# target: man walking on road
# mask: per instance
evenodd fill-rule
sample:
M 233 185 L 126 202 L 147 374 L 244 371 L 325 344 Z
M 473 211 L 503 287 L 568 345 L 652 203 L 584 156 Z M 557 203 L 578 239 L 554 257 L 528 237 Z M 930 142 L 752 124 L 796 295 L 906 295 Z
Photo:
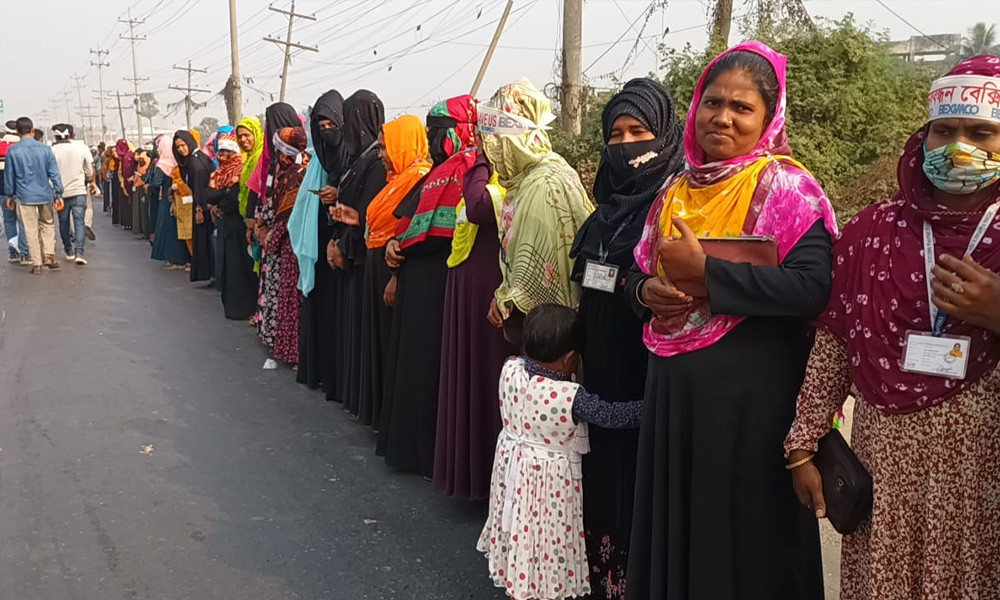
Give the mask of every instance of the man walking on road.
M 55 246 L 54 207 L 56 211 L 63 209 L 63 188 L 55 155 L 47 145 L 38 142 L 33 138 L 34 123 L 26 116 L 16 120 L 16 131 L 22 140 L 8 150 L 4 172 L 4 192 L 9 195 L 8 208 L 16 208 L 26 233 L 33 274 L 41 274 L 43 265 L 51 269 L 59 268 L 54 256 Z
M 25 235 L 23 226 L 15 211 L 7 207 L 7 200 L 10 195 L 5 193 L 3 183 L 3 172 L 5 168 L 6 155 L 9 148 L 20 141 L 20 137 L 16 135 L 16 122 L 12 120 L 6 123 L 3 136 L 0 140 L 0 212 L 2 212 L 4 232 L 8 242 L 9 262 L 13 263 L 30 264 L 30 260 L 28 256 L 27 239 Z M 17 241 L 13 246 L 10 241 Z
M 52 148 L 63 185 L 64 208 L 59 211 L 59 219 L 60 233 L 64 248 L 66 260 L 81 265 L 87 264 L 84 254 L 86 231 L 85 221 L 88 202 L 88 187 L 94 174 L 90 150 L 83 144 L 75 142 L 73 125 L 67 124 L 56 124 L 52 129 L 55 139 Z

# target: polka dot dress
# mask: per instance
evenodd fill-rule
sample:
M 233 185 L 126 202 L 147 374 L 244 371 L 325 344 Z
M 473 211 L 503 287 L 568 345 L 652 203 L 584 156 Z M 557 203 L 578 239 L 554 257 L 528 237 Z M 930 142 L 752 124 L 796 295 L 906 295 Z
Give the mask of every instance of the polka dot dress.
M 586 424 L 574 425 L 571 408 L 580 385 L 528 374 L 523 358 L 510 358 L 503 368 L 500 384 L 500 407 L 505 427 L 498 439 L 492 476 L 489 515 L 476 548 L 486 555 L 494 585 L 506 589 L 507 596 L 520 600 L 551 600 L 579 597 L 590 593 L 582 511 L 582 485 L 579 460 L 589 449 Z

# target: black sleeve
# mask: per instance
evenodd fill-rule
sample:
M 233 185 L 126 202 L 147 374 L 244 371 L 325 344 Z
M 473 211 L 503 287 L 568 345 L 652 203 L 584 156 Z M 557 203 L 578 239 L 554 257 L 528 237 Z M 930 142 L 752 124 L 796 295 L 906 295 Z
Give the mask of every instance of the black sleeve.
M 188 184 L 192 191 L 196 205 L 205 208 L 207 204 L 206 196 L 206 192 L 209 191 L 208 184 L 212 170 L 210 160 L 205 157 L 205 160 L 196 162 L 192 169 L 191 180 Z
M 359 226 L 343 227 L 338 238 L 338 245 L 346 261 L 356 264 L 363 262 L 367 249 L 364 234 L 367 225 L 366 220 L 367 208 L 370 203 L 386 184 L 386 172 L 381 162 L 377 160 L 363 172 L 364 181 L 359 188 L 358 198 L 351 201 L 349 205 L 359 211 Z
M 247 206 L 246 213 L 246 218 L 251 219 L 255 218 L 256 213 L 259 202 L 259 197 L 256 192 L 251 190 L 249 193 Z
M 642 272 L 634 261 L 632 265 L 626 274 L 626 288 L 625 292 L 631 307 L 640 320 L 647 321 L 652 318 L 652 311 L 647 307 L 640 303 L 638 294 L 640 287 L 651 277 Z
M 583 421 L 595 424 L 606 429 L 626 429 L 639 427 L 642 416 L 642 401 L 609 402 L 594 394 L 590 394 L 581 387 L 575 397 L 572 409 L 574 421 L 578 422 Z
M 706 284 L 712 313 L 746 317 L 765 316 L 793 316 L 809 318 L 817 316 L 826 307 L 831 287 L 832 257 L 832 240 L 821 218 L 812 226 L 787 255 L 781 265 L 774 267 L 765 267 L 734 263 L 709 257 L 706 263 Z
M 239 186 L 235 185 L 224 189 L 218 190 L 210 189 L 206 190 L 206 203 L 217 205 L 224 215 L 230 216 L 239 213 Z

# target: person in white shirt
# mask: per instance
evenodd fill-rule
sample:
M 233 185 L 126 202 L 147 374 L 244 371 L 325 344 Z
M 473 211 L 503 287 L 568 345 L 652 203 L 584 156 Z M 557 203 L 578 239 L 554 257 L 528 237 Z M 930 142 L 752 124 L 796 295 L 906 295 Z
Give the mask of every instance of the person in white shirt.
M 75 142 L 73 126 L 68 124 L 58 124 L 52 127 L 52 131 L 55 135 L 55 141 L 52 146 L 52 150 L 55 155 L 64 188 L 63 196 L 64 208 L 59 212 L 60 232 L 65 252 L 66 260 L 81 265 L 87 264 L 84 254 L 86 235 L 85 218 L 89 187 L 94 174 L 92 159 L 89 149 L 83 144 Z M 72 216 L 72 229 L 70 222 Z

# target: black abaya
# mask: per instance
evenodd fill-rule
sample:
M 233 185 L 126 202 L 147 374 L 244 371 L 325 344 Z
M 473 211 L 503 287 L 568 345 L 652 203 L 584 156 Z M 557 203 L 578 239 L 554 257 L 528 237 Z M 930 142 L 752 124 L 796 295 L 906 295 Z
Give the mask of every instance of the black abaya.
M 344 267 L 336 272 L 339 277 L 337 296 L 340 302 L 335 318 L 338 335 L 333 352 L 335 362 L 337 384 L 328 389 L 328 399 L 332 395 L 344 402 L 344 408 L 364 424 L 372 424 L 373 409 L 381 404 L 383 339 L 387 342 L 391 310 L 382 303 L 383 292 L 390 276 L 384 258 L 384 248 L 369 251 L 365 246 L 364 233 L 368 205 L 386 184 L 386 172 L 375 147 L 368 147 L 346 172 L 338 201 L 358 211 L 361 221 L 357 227 L 337 226 L 332 234 L 343 257 Z M 373 255 L 380 264 L 367 264 Z
M 222 301 L 226 318 L 239 320 L 248 319 L 256 313 L 259 285 L 258 276 L 253 270 L 254 262 L 247 250 L 245 219 L 239 214 L 239 186 L 235 185 L 223 190 L 206 190 L 206 199 L 208 203 L 217 205 L 223 214 L 220 229 L 224 233 L 217 243 L 223 245 L 222 279 L 216 282 L 220 285 Z
M 304 296 L 300 307 L 299 358 L 296 380 L 314 389 L 332 381 L 332 375 L 329 371 L 332 366 L 329 351 L 338 335 L 334 327 L 334 314 L 339 308 L 335 301 L 338 273 L 331 269 L 326 259 L 326 246 L 332 230 L 329 220 L 326 206 L 319 202 L 317 209 L 317 239 L 319 255 L 314 266 L 314 285 L 309 294 Z
M 192 231 L 193 253 L 191 259 L 190 281 L 199 281 L 210 280 L 214 273 L 214 254 L 212 250 L 212 233 L 214 229 L 207 206 L 206 193 L 210 176 L 215 167 L 209 158 L 199 151 L 188 158 L 187 165 L 182 167 L 182 174 L 185 182 L 192 191 L 194 202 L 189 206 L 193 213 L 192 220 Z M 198 207 L 202 208 L 204 215 L 204 223 L 198 224 L 196 218 Z
M 619 587 L 626 577 L 627 556 L 632 517 L 636 469 L 636 455 L 639 435 L 637 429 L 607 429 L 591 424 L 589 430 L 591 451 L 583 457 L 583 478 L 586 491 L 583 497 L 584 523 L 586 529 L 588 556 L 592 569 L 593 598 L 621 597 L 615 594 L 604 594 L 603 589 Z M 605 400 L 612 402 L 626 402 L 643 399 L 646 376 L 647 351 L 642 341 L 642 322 L 633 311 L 623 285 L 619 286 L 614 294 L 588 289 L 582 290 L 579 312 L 585 326 L 586 336 L 582 357 L 584 374 L 583 383 L 588 392 L 600 395 Z
M 710 347 L 667 358 L 650 355 L 637 464 L 637 481 L 628 568 L 627 598 L 682 598 L 690 600 L 728 600 L 764 598 L 771 600 L 820 600 L 824 595 L 817 519 L 797 503 L 781 446 L 790 426 L 811 343 L 806 322 L 824 309 L 829 292 L 832 244 L 821 220 L 794 247 L 780 267 L 756 267 L 709 258 L 705 268 L 712 312 L 748 318 Z M 632 272 L 628 289 L 630 299 L 643 278 Z
M 396 297 L 394 308 L 391 352 L 396 356 L 387 372 L 377 451 L 389 465 L 417 473 L 429 478 L 433 476 L 439 383 L 444 301 L 448 270 L 447 260 L 451 250 L 451 239 L 429 238 L 405 250 L 406 259 L 399 268 Z

